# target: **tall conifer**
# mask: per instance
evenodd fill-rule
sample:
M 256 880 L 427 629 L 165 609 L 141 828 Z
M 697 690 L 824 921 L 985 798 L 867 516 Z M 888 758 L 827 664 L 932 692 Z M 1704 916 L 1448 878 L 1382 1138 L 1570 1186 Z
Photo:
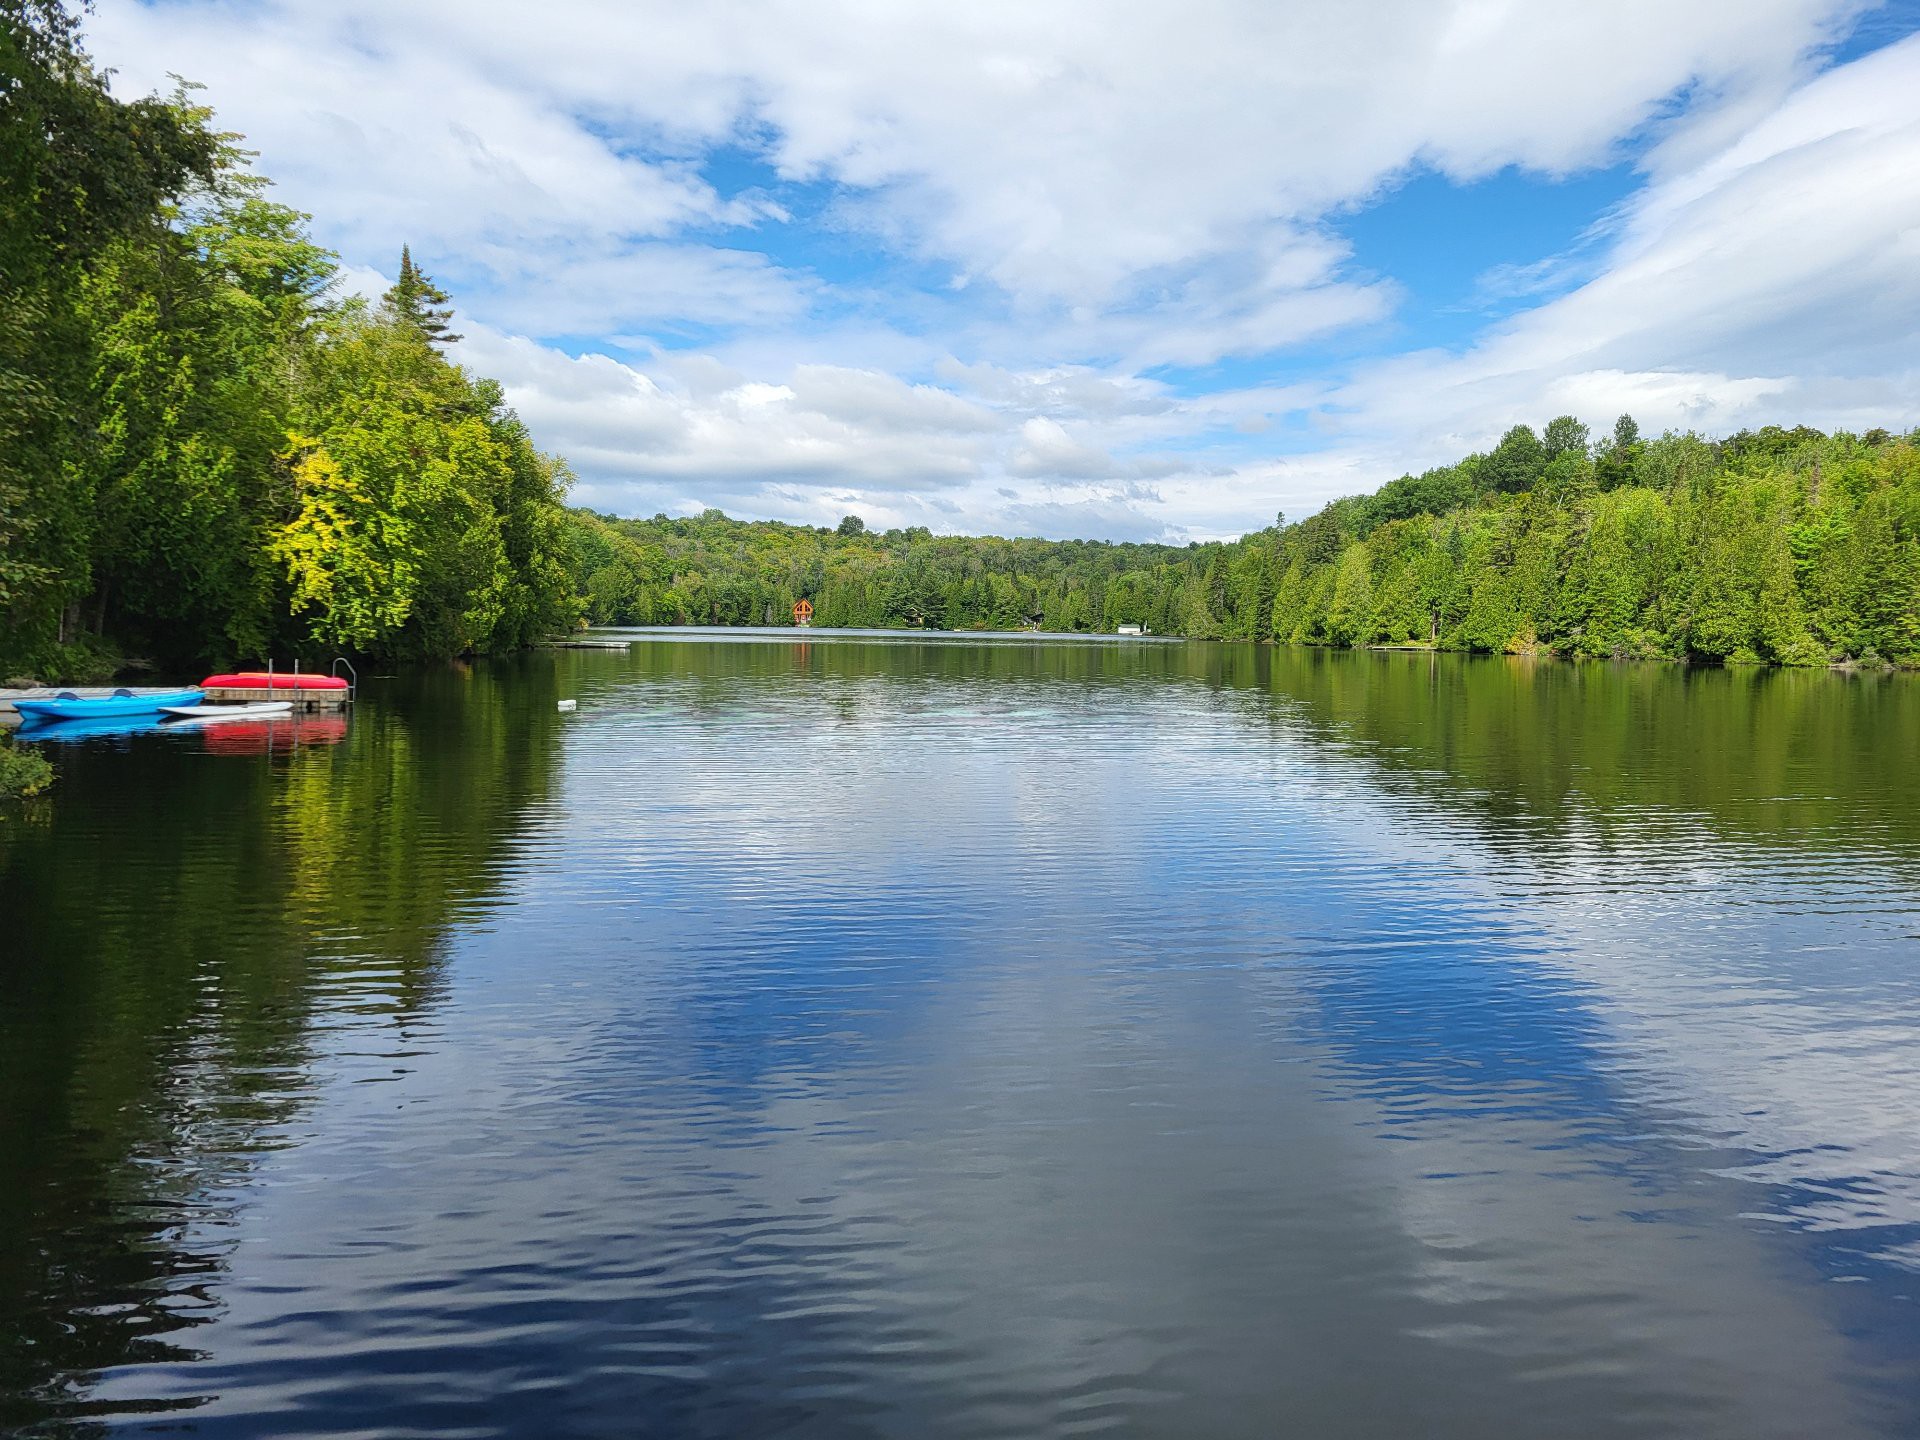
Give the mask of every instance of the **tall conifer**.
M 412 261 L 409 246 L 403 245 L 398 277 L 383 298 L 384 307 L 394 319 L 412 325 L 430 344 L 449 345 L 463 338 L 449 327 L 453 312 L 448 294 Z

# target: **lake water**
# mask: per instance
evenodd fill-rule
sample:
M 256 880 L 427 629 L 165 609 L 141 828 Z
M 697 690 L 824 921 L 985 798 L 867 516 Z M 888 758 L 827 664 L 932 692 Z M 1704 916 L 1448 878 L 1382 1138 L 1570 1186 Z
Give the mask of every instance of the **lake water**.
M 0 1425 L 38 1434 L 822 1437 L 1070 1436 L 1910 1436 L 1920 1432 L 1920 691 L 1914 678 L 1710 671 L 1160 643 L 860 638 L 642 635 L 630 653 L 552 652 L 369 679 L 350 723 L 94 738 L 57 746 L 58 786 L 0 821 Z

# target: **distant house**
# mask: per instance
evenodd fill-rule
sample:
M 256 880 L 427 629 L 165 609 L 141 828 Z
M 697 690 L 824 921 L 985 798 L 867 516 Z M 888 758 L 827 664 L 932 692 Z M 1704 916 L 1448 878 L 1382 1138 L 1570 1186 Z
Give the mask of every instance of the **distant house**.
M 804 627 L 810 626 L 813 614 L 813 606 L 809 600 L 802 598 L 793 604 L 793 622 L 795 626 Z
M 1144 634 L 1143 626 L 1136 624 L 1120 624 L 1117 629 L 1117 634 L 1124 636 L 1139 636 Z

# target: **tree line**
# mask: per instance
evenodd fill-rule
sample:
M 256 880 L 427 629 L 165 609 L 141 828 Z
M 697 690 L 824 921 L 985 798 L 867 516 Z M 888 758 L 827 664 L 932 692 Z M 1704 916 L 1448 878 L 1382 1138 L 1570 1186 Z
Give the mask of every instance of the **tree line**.
M 694 517 L 627 520 L 576 510 L 570 513 L 573 567 L 587 618 L 597 623 L 745 625 L 787 624 L 796 600 L 811 601 L 815 626 L 1108 631 L 1123 623 L 1150 623 L 1157 631 L 1181 633 L 1187 611 L 1184 587 L 1192 556 L 1186 546 L 935 535 L 922 526 L 873 533 L 854 515 L 832 528 L 734 520 L 714 509 Z
M 1804 665 L 1848 662 L 1920 665 L 1920 433 L 1858 435 L 1769 427 L 1716 441 L 1688 432 L 1645 439 L 1627 415 L 1595 443 L 1579 420 L 1562 415 L 1541 430 L 1515 425 L 1492 450 L 1331 503 L 1303 521 L 1273 525 L 1232 542 L 1180 546 L 937 536 L 920 527 L 873 534 L 853 515 L 834 529 L 732 520 L 715 510 L 687 519 L 624 520 L 577 510 L 569 513 L 570 562 L 586 616 L 600 624 L 786 624 L 795 600 L 811 600 L 816 625 L 1098 631 L 1136 624 L 1156 634 L 1312 644 Z
M 453 363 L 448 299 L 403 249 L 399 280 L 379 304 L 337 295 L 336 258 L 309 238 L 306 215 L 274 201 L 236 136 L 222 132 L 192 93 L 118 101 L 81 47 L 74 14 L 58 0 L 6 0 L 0 7 L 0 625 L 0 674 L 75 679 L 112 670 L 122 649 L 166 667 L 342 652 L 424 657 L 514 647 L 574 618 L 566 560 L 563 467 L 537 452 L 497 386 Z

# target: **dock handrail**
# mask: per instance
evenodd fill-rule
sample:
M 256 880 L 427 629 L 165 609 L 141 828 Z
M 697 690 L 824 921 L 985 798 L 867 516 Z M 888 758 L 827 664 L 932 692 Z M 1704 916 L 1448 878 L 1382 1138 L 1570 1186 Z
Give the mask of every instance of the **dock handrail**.
M 345 666 L 349 675 L 349 684 L 348 693 L 350 702 L 357 699 L 357 672 L 351 662 L 342 656 L 335 656 L 331 664 L 329 674 L 337 678 L 340 667 Z

